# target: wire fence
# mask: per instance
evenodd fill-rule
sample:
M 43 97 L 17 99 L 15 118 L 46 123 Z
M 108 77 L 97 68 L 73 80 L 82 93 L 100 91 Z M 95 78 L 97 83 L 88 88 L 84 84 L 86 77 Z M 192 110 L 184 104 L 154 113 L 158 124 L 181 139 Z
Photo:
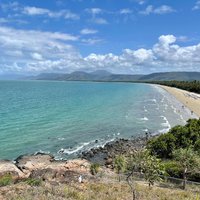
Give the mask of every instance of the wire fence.
M 173 177 L 164 176 L 160 176 L 162 181 L 158 182 L 156 182 L 157 185 L 161 187 L 170 188 L 181 188 L 183 187 L 184 179 L 177 178 Z M 127 182 L 127 175 L 123 174 L 115 175 L 111 174 L 113 175 L 103 174 L 99 174 L 98 176 L 101 180 L 105 180 L 106 182 L 110 182 L 115 183 L 120 181 L 123 182 Z M 195 192 L 199 192 L 200 194 L 200 182 L 188 181 L 186 181 L 187 189 Z M 140 173 L 136 172 L 134 172 L 132 177 L 131 177 L 133 181 L 139 182 L 141 181 L 145 182 L 146 181 L 144 175 Z

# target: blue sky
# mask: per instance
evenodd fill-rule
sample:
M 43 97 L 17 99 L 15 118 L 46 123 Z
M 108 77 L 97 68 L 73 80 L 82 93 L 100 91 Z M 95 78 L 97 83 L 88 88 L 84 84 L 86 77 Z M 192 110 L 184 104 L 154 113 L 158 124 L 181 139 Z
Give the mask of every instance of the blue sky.
M 67 73 L 78 70 L 90 71 L 99 70 L 108 70 L 114 73 L 130 73 L 135 74 L 168 71 L 200 71 L 200 1 L 198 0 L 134 0 L 47 0 L 43 1 L 39 0 L 30 1 L 26 0 L 11 1 L 7 0 L 0 0 L 0 74 L 37 74 L 45 72 L 52 72 Z

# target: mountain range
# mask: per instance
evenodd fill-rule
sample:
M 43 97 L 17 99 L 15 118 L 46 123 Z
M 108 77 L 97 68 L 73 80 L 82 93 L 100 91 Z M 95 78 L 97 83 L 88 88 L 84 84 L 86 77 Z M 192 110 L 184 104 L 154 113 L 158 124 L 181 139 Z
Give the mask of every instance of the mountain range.
M 69 74 L 49 73 L 43 73 L 36 76 L 27 77 L 24 79 L 39 80 L 48 80 L 69 81 L 119 81 L 125 82 L 132 81 L 145 82 L 148 81 L 168 81 L 172 80 L 183 81 L 188 81 L 199 80 L 200 82 L 200 72 L 168 72 L 154 73 L 146 75 L 140 74 L 135 75 L 121 74 L 113 74 L 107 71 L 103 70 L 96 70 L 98 71 L 90 72 L 90 73 L 82 71 L 76 71 Z

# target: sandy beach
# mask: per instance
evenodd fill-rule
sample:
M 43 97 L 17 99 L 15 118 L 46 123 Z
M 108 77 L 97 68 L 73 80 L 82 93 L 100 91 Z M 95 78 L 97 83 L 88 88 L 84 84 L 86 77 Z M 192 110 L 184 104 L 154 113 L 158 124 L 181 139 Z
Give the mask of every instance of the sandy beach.
M 200 116 L 200 94 L 198 94 L 190 92 L 176 88 L 160 85 L 159 86 L 171 94 L 179 101 L 189 109 L 195 113 L 199 118 Z

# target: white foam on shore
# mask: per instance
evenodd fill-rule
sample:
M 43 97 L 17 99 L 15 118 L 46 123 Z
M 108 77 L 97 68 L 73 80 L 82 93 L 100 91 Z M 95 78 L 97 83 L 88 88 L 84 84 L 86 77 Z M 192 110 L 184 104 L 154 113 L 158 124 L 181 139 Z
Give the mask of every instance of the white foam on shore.
M 107 136 L 108 138 L 101 139 L 89 141 L 90 142 L 80 143 L 81 144 L 72 148 L 62 148 L 56 153 L 60 154 L 63 154 L 70 155 L 82 152 L 83 151 L 87 151 L 93 148 L 96 148 L 103 147 L 108 143 L 114 141 L 117 137 L 118 136 L 120 135 L 119 131 L 118 133 L 115 133 L 110 136 L 110 135 Z
M 36 155 L 39 153 L 44 154 L 50 154 L 50 151 L 46 151 L 40 150 L 34 153 L 34 155 Z
M 157 100 L 155 99 L 151 99 L 151 101 L 157 103 Z
M 148 121 L 149 119 L 146 117 L 142 117 L 144 118 L 140 118 L 140 120 L 144 121 Z
M 148 112 L 148 109 L 147 111 L 146 106 L 144 106 L 144 112 Z
M 162 133 L 168 132 L 171 128 L 171 126 L 169 122 L 165 116 L 161 116 L 160 115 L 161 119 L 162 117 L 165 122 L 160 124 L 164 127 L 165 127 L 167 128 L 162 129 L 157 132 Z
M 182 125 L 185 124 L 188 119 L 193 118 L 197 118 L 199 117 L 194 114 L 195 113 L 191 114 L 191 111 L 186 107 L 182 108 L 183 105 L 182 102 L 178 101 L 173 95 L 165 90 L 161 87 L 157 85 L 152 85 L 152 87 L 153 87 L 160 92 L 163 96 L 163 101 L 161 100 L 162 103 L 164 103 L 164 108 L 163 113 L 165 109 L 167 111 L 165 112 L 172 110 L 173 113 L 179 116 L 177 117 L 179 118 L 175 118 L 179 120 L 178 125 L 180 121 Z M 173 126 L 176 125 L 174 122 Z
M 80 151 L 82 149 L 86 146 L 90 144 L 88 141 L 87 143 L 83 143 L 79 146 L 72 148 L 70 148 L 66 149 L 62 148 L 57 152 L 60 154 L 65 154 L 70 155 Z
M 66 139 L 63 137 L 58 137 L 60 138 L 56 138 L 61 141 Z

